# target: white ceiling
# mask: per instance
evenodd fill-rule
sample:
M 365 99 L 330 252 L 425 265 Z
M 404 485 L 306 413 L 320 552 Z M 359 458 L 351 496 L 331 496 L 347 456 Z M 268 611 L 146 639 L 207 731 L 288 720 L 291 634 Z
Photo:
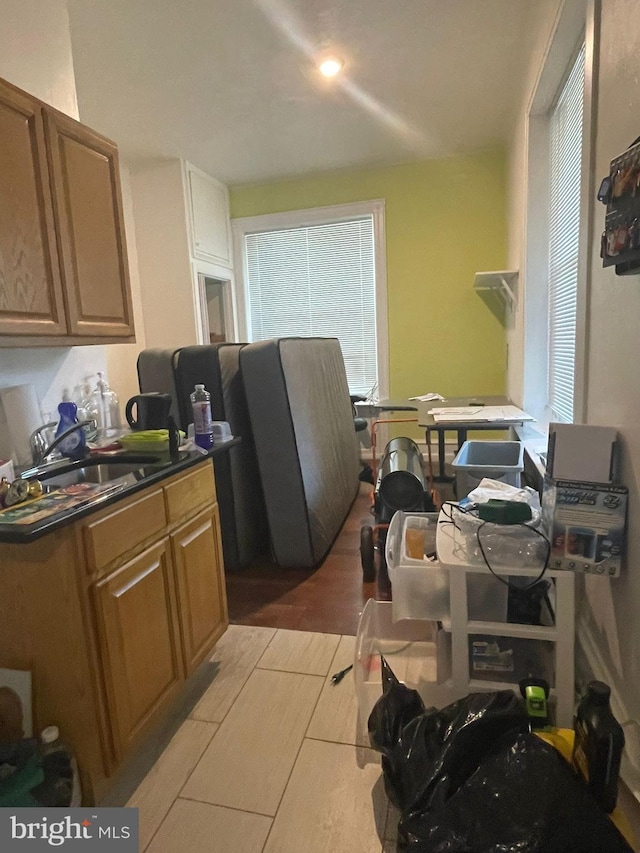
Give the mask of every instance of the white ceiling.
M 443 156 L 502 144 L 506 138 L 515 100 L 521 84 L 532 0 L 68 0 L 77 89 L 81 120 L 114 139 L 134 168 L 151 159 L 180 156 L 231 185 L 346 167 L 380 165 Z M 346 60 L 340 80 L 327 81 L 315 70 L 314 59 L 328 48 Z

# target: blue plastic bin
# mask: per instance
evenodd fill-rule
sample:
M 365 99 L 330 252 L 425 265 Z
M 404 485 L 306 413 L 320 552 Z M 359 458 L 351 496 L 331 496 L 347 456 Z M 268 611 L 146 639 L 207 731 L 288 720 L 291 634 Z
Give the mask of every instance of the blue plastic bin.
M 456 492 L 458 501 L 475 489 L 483 478 L 494 479 L 516 487 L 521 486 L 521 473 L 524 467 L 523 459 L 524 447 L 520 441 L 467 440 L 452 462 L 456 478 Z

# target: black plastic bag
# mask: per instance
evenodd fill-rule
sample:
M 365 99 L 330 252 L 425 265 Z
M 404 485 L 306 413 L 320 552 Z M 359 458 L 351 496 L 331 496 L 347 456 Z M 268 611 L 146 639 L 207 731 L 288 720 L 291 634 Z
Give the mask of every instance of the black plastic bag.
M 586 788 L 558 752 L 528 731 L 528 723 L 521 704 L 512 691 L 473 694 L 441 710 L 420 711 L 415 692 L 398 683 L 385 661 L 383 665 L 384 693 L 369 717 L 370 744 L 381 752 L 386 791 L 401 813 L 398 849 L 420 853 L 605 853 L 631 850 L 603 811 L 593 801 Z
M 418 692 L 401 684 L 395 676 L 384 657 L 381 654 L 381 666 L 383 695 L 373 708 L 368 721 L 369 739 L 372 747 L 382 753 L 382 763 L 386 793 L 393 804 L 401 810 L 406 799 L 402 769 L 400 763 L 400 773 L 396 773 L 393 753 L 396 745 L 399 741 L 404 727 L 416 718 L 421 717 L 425 711 L 425 706 Z

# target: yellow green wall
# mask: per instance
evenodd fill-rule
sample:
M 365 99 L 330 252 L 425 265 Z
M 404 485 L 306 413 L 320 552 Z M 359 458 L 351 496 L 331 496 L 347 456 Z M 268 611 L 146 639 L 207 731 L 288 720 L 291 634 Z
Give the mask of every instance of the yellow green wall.
M 274 183 L 231 188 L 231 215 L 241 217 L 381 198 L 386 200 L 386 222 L 390 395 L 397 398 L 434 391 L 450 396 L 499 394 L 505 391 L 506 349 L 504 328 L 472 288 L 475 271 L 504 269 L 506 253 L 506 161 L 503 152 L 484 152 L 466 156 L 372 169 L 340 171 Z

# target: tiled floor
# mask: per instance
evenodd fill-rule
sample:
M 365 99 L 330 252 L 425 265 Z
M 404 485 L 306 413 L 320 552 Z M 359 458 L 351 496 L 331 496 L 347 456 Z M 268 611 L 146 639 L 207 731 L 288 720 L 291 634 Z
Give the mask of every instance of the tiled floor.
M 395 848 L 396 813 L 389 807 L 382 781 L 379 755 L 369 747 L 367 737 L 360 727 L 352 672 L 337 685 L 331 685 L 330 676 L 354 661 L 355 637 L 253 626 L 232 625 L 217 646 L 213 658 L 218 667 L 213 681 L 127 804 L 140 808 L 141 850 L 150 853 L 313 853 L 391 853 Z

